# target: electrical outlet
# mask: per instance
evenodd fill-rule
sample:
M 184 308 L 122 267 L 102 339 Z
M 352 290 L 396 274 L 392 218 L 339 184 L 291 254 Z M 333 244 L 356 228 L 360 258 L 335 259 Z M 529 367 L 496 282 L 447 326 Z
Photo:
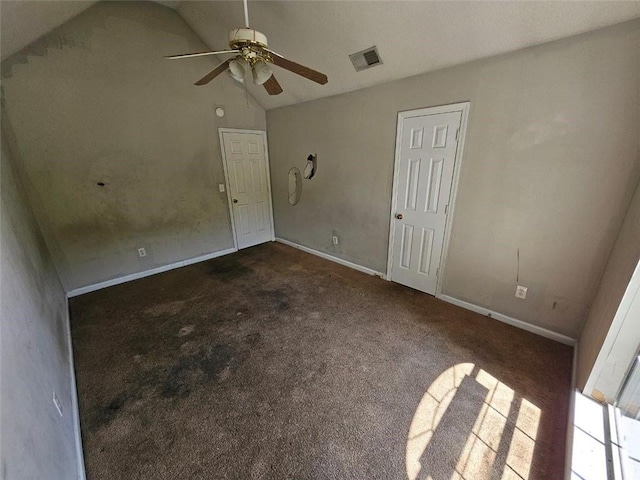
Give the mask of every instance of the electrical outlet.
M 516 290 L 515 297 L 522 299 L 525 299 L 526 297 L 528 288 L 523 286 L 517 286 Z
M 138 248 L 138 253 L 139 257 L 144 257 L 146 256 L 146 252 L 145 248 Z
M 225 185 L 221 183 L 220 185 L 219 183 L 219 192 L 225 192 Z
M 339 243 L 339 239 L 337 235 L 333 235 L 332 237 L 332 241 L 333 245 L 338 245 Z
M 55 407 L 58 413 L 61 417 L 63 416 L 63 412 L 61 403 L 55 391 L 53 393 L 53 400 L 52 398 Z

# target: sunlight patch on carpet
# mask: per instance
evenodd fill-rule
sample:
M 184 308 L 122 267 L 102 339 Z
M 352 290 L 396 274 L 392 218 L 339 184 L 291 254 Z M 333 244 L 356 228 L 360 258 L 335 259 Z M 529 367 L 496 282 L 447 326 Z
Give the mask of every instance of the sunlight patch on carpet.
M 420 401 L 409 429 L 406 452 L 406 470 L 409 480 L 447 478 L 458 480 L 478 480 L 494 478 L 509 479 L 528 479 L 534 452 L 541 412 L 539 408 L 490 374 L 471 363 L 461 363 L 447 369 L 431 385 Z

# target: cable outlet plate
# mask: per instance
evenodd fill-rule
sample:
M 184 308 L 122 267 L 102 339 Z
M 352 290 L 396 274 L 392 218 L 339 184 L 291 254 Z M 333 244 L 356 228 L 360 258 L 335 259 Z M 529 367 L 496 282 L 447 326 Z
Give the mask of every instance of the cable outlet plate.
M 332 235 L 332 241 L 333 245 L 337 245 L 339 244 L 339 240 L 338 236 L 334 235 L 333 237 Z
M 517 286 L 515 294 L 515 297 L 522 299 L 525 299 L 526 297 L 528 288 L 523 286 Z
M 146 249 L 144 248 L 138 248 L 138 253 L 139 257 L 145 257 L 146 255 Z

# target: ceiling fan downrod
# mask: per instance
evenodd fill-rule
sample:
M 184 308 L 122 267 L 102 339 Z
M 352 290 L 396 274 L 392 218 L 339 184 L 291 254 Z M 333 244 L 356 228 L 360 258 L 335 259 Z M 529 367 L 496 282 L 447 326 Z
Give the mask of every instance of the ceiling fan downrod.
M 248 29 L 249 27 L 248 5 L 248 0 L 243 0 L 244 10 L 245 27 Z

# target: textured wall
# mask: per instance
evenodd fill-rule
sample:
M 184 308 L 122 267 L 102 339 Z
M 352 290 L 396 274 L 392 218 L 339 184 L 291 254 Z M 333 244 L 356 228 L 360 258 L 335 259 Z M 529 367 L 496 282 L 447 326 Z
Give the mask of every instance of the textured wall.
M 67 290 L 233 247 L 226 193 L 218 192 L 217 183 L 225 183 L 218 139 L 217 127 L 266 129 L 264 110 L 225 74 L 204 88 L 192 84 L 219 63 L 212 56 L 174 62 L 161 59 L 163 55 L 207 49 L 175 11 L 152 2 L 100 2 L 3 63 L 3 130 L 15 154 L 31 203 L 64 284 Z M 213 114 L 216 105 L 224 105 L 227 115 L 220 119 Z M 145 246 L 148 256 L 139 259 L 136 248 Z
M 444 282 L 443 293 L 573 337 L 578 335 L 640 174 L 639 152 L 640 24 L 637 20 L 598 31 L 455 67 L 305 104 L 267 111 L 276 235 L 379 271 L 386 271 L 391 192 L 397 112 L 470 100 L 470 118 Z M 293 208 L 287 202 L 287 172 L 291 166 L 302 167 L 308 152 L 318 153 L 318 173 L 312 181 L 305 181 L 301 202 Z M 518 249 L 520 284 L 529 287 L 527 300 L 515 299 Z M 341 237 L 341 245 L 334 247 L 330 244 L 333 231 Z
M 1 205 L 0 252 L 1 272 L 0 295 L 1 299 L 0 372 L 0 477 L 4 480 L 33 479 L 77 479 L 77 463 L 72 405 L 72 394 L 70 371 L 70 352 L 68 348 L 67 316 L 65 296 L 50 255 L 9 160 L 9 154 L 3 142 L 1 156 Z M 52 401 L 54 390 L 62 405 L 63 417 L 59 416 Z
M 596 294 L 579 341 L 577 380 L 577 387 L 583 388 L 604 342 L 619 305 L 640 258 L 640 185 L 639 183 L 627 213 L 619 235 L 605 269 L 600 285 Z M 615 368 L 626 370 L 628 366 L 624 361 Z M 593 392 L 584 392 L 589 395 Z

